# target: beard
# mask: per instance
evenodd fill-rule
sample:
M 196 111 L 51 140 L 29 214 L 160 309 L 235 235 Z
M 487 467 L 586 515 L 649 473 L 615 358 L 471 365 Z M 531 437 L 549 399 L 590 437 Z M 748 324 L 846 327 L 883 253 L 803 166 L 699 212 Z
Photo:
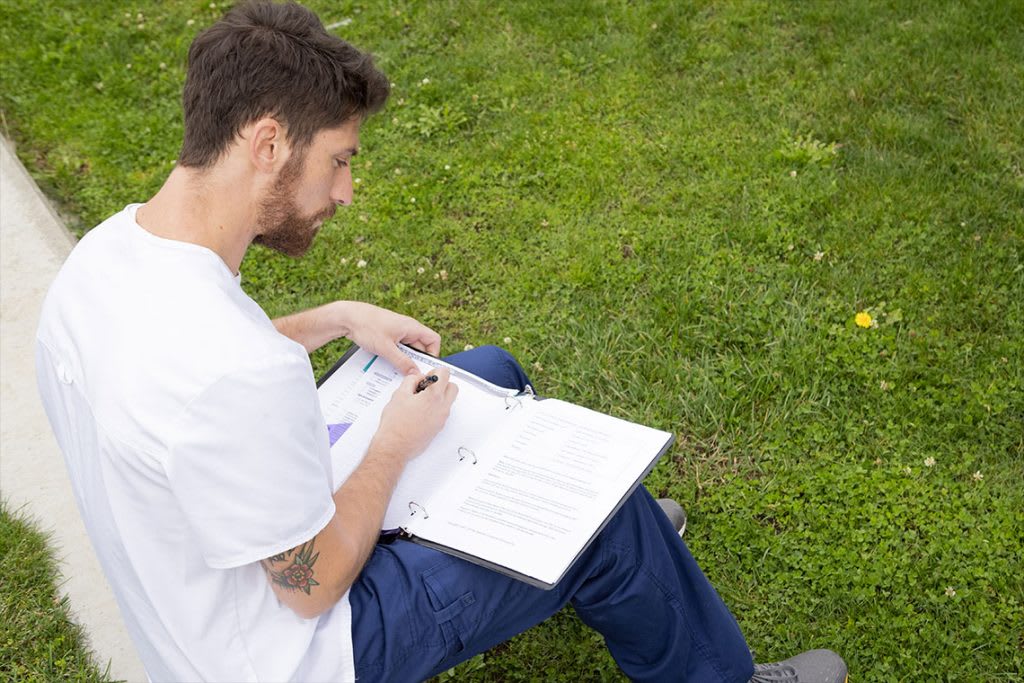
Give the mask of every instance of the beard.
M 294 201 L 295 190 L 301 176 L 304 164 L 304 155 L 294 156 L 286 162 L 267 197 L 261 201 L 257 218 L 257 234 L 253 242 L 269 248 L 290 257 L 301 257 L 309 250 L 321 224 L 335 214 L 336 206 L 332 205 L 310 216 L 302 216 Z

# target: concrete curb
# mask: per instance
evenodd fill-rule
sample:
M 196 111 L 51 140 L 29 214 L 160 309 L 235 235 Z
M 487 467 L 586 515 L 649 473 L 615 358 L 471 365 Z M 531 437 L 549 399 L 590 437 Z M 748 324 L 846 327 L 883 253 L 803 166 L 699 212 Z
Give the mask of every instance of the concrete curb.
M 94 553 L 76 505 L 62 457 L 49 426 L 36 389 L 34 362 L 34 338 L 41 306 L 48 287 L 76 241 L 16 157 L 11 143 L 0 135 L 0 330 L 0 492 L 12 511 L 24 513 L 44 532 L 50 533 L 64 580 L 59 590 L 68 597 L 75 620 L 84 627 L 101 671 L 109 663 L 109 676 L 134 683 L 148 678 L 129 638 L 115 600 Z

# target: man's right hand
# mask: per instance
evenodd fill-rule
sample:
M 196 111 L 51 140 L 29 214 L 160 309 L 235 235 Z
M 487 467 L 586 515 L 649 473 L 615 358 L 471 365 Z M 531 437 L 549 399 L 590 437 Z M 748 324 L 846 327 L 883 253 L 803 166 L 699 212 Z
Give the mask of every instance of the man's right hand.
M 423 452 L 439 431 L 443 428 L 458 392 L 458 386 L 450 382 L 450 374 L 447 368 L 440 368 L 432 372 L 439 379 L 420 392 L 416 391 L 417 384 L 423 379 L 422 375 L 407 375 L 383 411 L 378 430 L 371 445 L 387 452 L 404 455 L 406 462 Z

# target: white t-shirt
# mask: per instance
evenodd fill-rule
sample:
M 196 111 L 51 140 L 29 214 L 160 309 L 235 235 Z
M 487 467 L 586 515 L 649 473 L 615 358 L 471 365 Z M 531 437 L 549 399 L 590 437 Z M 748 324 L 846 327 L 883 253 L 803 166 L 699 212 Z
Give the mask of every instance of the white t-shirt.
M 202 246 L 152 236 L 134 221 L 138 205 L 131 205 L 88 233 L 74 249 L 46 296 L 37 337 L 37 374 L 42 400 L 67 464 L 75 495 L 93 544 L 150 678 L 155 681 L 323 681 L 354 680 L 348 595 L 319 619 L 303 620 L 278 601 L 259 561 L 309 540 L 334 516 L 328 434 L 319 406 L 311 365 L 303 347 L 278 333 L 262 309 L 248 297 L 220 257 Z

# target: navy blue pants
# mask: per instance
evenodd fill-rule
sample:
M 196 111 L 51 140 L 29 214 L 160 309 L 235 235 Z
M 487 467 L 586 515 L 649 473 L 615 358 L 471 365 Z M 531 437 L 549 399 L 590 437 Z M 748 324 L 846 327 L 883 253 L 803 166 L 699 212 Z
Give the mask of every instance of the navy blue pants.
M 642 485 L 628 500 L 554 590 L 544 591 L 478 566 L 407 541 L 378 544 L 350 592 L 356 676 L 365 681 L 412 682 L 427 679 L 534 626 L 571 603 L 581 619 L 600 633 L 621 670 L 634 681 L 748 682 L 753 670 L 751 656 L 739 627 L 656 502 Z M 501 386 L 522 389 L 528 380 L 520 365 L 505 351 L 496 347 L 482 347 L 448 357 L 448 361 Z

